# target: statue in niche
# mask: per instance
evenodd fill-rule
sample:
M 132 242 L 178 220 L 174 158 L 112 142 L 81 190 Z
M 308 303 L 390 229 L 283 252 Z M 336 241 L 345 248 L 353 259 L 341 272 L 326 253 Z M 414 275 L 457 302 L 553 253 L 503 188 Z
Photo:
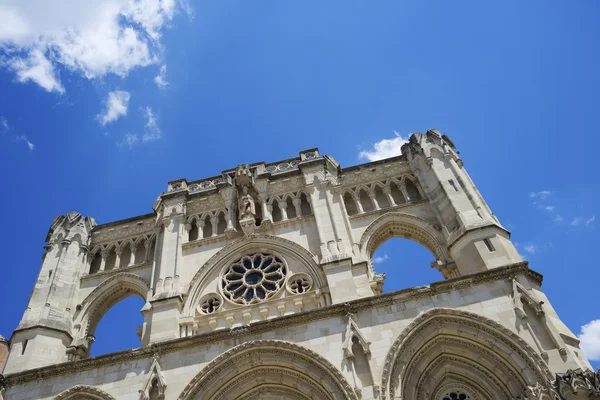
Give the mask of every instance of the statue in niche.
M 239 197 L 238 202 L 239 217 L 240 221 L 250 219 L 254 220 L 256 214 L 255 203 L 253 198 L 248 192 L 248 187 L 244 185 L 242 188 L 242 193 Z

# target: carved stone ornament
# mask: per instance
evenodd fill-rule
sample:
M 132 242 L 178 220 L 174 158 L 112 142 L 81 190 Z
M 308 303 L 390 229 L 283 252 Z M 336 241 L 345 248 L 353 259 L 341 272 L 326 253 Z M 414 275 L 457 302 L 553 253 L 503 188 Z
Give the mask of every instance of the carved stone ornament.
M 166 383 L 158 360 L 158 355 L 154 353 L 152 363 L 149 370 L 149 374 L 143 389 L 140 390 L 140 400 L 147 400 L 151 399 L 151 393 L 156 394 L 156 398 L 160 400 L 164 400 L 165 398 Z

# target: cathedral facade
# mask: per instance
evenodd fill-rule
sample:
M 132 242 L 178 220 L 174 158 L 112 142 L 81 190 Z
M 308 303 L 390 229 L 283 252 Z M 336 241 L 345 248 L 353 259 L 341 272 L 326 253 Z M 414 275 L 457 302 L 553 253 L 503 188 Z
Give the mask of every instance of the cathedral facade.
M 324 399 L 483 400 L 528 399 L 547 400 L 600 398 L 599 378 L 581 351 L 577 337 L 564 325 L 541 289 L 542 277 L 520 258 L 507 231 L 492 212 L 467 173 L 451 139 L 436 130 L 411 135 L 400 156 L 347 168 L 315 149 L 300 152 L 298 157 L 274 163 L 244 164 L 213 177 L 191 182 L 181 179 L 169 182 L 167 191 L 159 195 L 150 214 L 99 225 L 93 219 L 74 212 L 56 218 L 49 231 L 41 269 L 25 313 L 9 342 L 0 340 L 0 353 L 10 346 L 0 385 L 3 399 L 187 400 Z M 444 280 L 427 285 L 383 294 L 384 276 L 374 270 L 371 259 L 378 246 L 393 236 L 411 239 L 426 247 L 432 255 L 431 267 L 440 271 Z M 97 323 L 114 304 L 131 295 L 144 299 L 143 325 L 138 328 L 140 348 L 90 358 Z

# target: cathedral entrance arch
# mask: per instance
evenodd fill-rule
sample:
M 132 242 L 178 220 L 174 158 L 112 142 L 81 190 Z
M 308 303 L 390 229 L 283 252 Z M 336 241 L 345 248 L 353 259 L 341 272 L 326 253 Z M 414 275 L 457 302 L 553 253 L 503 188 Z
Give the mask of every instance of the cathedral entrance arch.
M 295 400 L 336 400 L 359 399 L 351 387 L 339 371 L 324 358 L 308 349 L 289 342 L 273 340 L 259 340 L 245 343 L 235 347 L 219 356 L 201 370 L 199 374 L 188 384 L 178 399 L 183 400 L 191 400 L 242 399 L 249 400 L 285 398 Z
M 386 359 L 382 379 L 383 399 L 396 399 L 394 398 L 421 400 L 453 398 L 475 399 L 498 400 L 516 397 L 525 392 L 527 387 L 538 385 L 548 387 L 553 377 L 542 358 L 526 343 L 514 333 L 497 323 L 479 315 L 468 312 L 450 309 L 433 309 L 416 318 L 395 341 Z

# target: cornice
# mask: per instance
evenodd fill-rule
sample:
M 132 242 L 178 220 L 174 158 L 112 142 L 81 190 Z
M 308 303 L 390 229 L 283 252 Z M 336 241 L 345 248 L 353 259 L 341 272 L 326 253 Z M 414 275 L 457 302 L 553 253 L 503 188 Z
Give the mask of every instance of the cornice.
M 346 303 L 336 304 L 318 309 L 256 322 L 230 330 L 225 329 L 153 344 L 147 347 L 119 352 L 102 356 L 38 368 L 6 376 L 6 386 L 8 387 L 28 382 L 101 367 L 108 365 L 151 357 L 157 352 L 164 354 L 212 342 L 227 340 L 236 337 L 258 334 L 291 326 L 305 324 L 313 321 L 336 317 L 344 317 L 348 312 L 355 313 L 373 308 L 388 306 L 456 290 L 483 283 L 497 281 L 518 275 L 524 275 L 537 284 L 541 285 L 542 275 L 528 268 L 528 262 L 520 262 L 471 275 L 433 283 L 428 286 L 423 286 L 405 289 L 390 293 L 354 300 Z
M 420 200 L 414 201 L 401 204 L 389 207 L 382 208 L 378 210 L 374 210 L 357 214 L 349 216 L 350 222 L 356 221 L 367 218 L 373 216 L 384 215 L 388 213 L 393 211 L 400 210 L 405 211 L 414 208 L 416 208 L 427 205 L 431 205 L 428 199 L 422 199 Z

